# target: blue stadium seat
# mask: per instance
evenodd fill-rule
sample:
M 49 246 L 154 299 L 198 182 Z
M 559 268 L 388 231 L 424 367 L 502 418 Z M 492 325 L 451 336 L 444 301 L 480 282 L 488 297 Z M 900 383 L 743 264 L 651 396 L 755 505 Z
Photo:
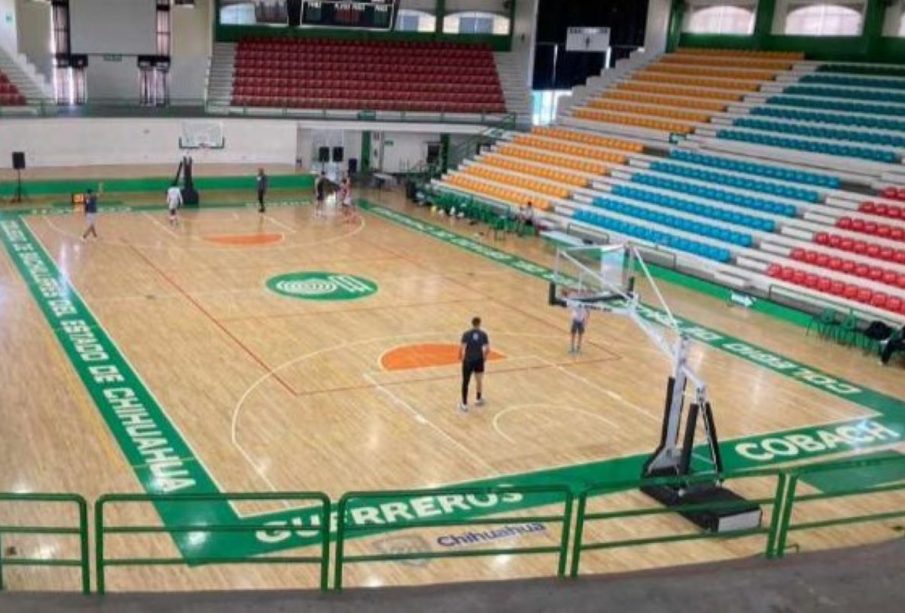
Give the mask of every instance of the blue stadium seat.
M 845 157 L 866 159 L 875 162 L 895 164 L 900 161 L 898 156 L 894 153 L 865 147 L 822 143 L 765 134 L 744 132 L 730 129 L 717 131 L 717 138 L 739 141 L 760 145 L 791 149 L 813 153 Z
M 744 247 L 750 247 L 753 243 L 753 238 L 750 234 L 739 232 L 673 215 L 647 209 L 606 198 L 596 198 L 593 202 L 594 206 L 624 215 L 670 227 Z M 655 195 L 667 201 L 672 199 Z
M 891 79 L 869 78 L 860 77 L 838 74 L 823 74 L 817 73 L 802 77 L 799 82 L 806 83 L 836 85 L 840 85 L 852 87 L 877 88 L 882 89 L 905 90 L 905 81 Z
M 681 192 L 693 196 L 718 201 L 767 213 L 792 217 L 796 215 L 797 210 L 794 206 L 754 197 L 734 193 L 719 189 L 700 186 L 675 180 L 638 173 L 631 178 L 633 182 L 672 191 Z M 742 224 L 753 228 L 764 230 L 764 220 L 755 217 L 741 216 L 746 221 Z M 722 219 L 721 214 L 725 212 L 721 209 L 713 209 L 713 214 L 706 214 L 717 219 Z M 774 223 L 770 222 L 768 231 L 773 231 Z
M 725 263 L 731 261 L 731 254 L 729 250 L 694 241 L 665 232 L 595 214 L 588 211 L 579 210 L 574 212 L 573 218 L 580 221 L 620 234 L 637 238 L 649 242 L 665 246 L 675 250 L 689 253 L 705 258 Z
M 863 102 L 851 102 L 843 100 L 824 100 L 816 101 L 811 98 L 782 95 L 778 95 L 767 98 L 767 104 L 797 107 L 812 109 L 816 106 L 824 110 L 832 110 L 845 112 L 860 113 L 873 115 L 905 117 L 905 107 L 874 104 Z
M 820 97 L 829 98 L 839 98 L 845 100 L 862 100 L 874 102 L 879 101 L 900 104 L 905 104 L 905 92 L 901 93 L 859 90 L 857 89 L 811 86 L 793 85 L 785 89 L 782 93 L 791 95 Z
M 820 195 L 817 191 L 772 183 L 735 175 L 718 172 L 695 167 L 691 167 L 667 161 L 657 161 L 651 164 L 651 169 L 657 172 L 679 176 L 704 182 L 764 193 L 789 199 L 813 203 L 820 203 Z M 790 215 L 795 215 L 794 210 Z
M 782 168 L 766 164 L 762 164 L 700 153 L 682 149 L 674 149 L 670 154 L 671 158 L 685 162 L 727 170 L 744 174 L 755 175 L 791 182 L 837 189 L 841 186 L 841 180 L 837 177 L 824 175 L 791 169 Z
M 901 136 L 863 132 L 859 131 L 798 124 L 790 124 L 769 120 L 745 117 L 734 120 L 733 125 L 744 128 L 804 136 L 815 138 L 866 143 L 874 145 L 894 147 L 900 148 L 905 147 L 905 135 Z
M 789 120 L 852 126 L 905 132 L 905 121 L 882 117 L 868 117 L 860 115 L 849 115 L 811 110 L 802 110 L 769 105 L 751 108 L 749 115 L 766 116 Z

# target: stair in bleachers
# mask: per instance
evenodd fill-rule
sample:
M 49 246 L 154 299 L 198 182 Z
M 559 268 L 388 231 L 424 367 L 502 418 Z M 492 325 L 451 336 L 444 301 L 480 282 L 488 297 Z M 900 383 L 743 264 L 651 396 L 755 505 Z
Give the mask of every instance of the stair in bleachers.
M 235 43 L 215 43 L 213 51 L 208 79 L 207 101 L 209 109 L 213 112 L 226 112 L 231 103 L 235 66 L 236 47 Z
M 519 66 L 520 57 L 510 52 L 493 53 L 507 111 L 516 115 L 516 120 L 519 125 L 530 126 L 532 113 L 532 94 L 530 85 L 528 80 L 531 76 L 527 66 Z
M 0 109 L 0 114 L 31 114 L 36 113 L 41 105 L 51 98 L 52 92 L 50 85 L 44 77 L 21 55 L 14 57 L 8 54 L 4 49 L 0 48 Z

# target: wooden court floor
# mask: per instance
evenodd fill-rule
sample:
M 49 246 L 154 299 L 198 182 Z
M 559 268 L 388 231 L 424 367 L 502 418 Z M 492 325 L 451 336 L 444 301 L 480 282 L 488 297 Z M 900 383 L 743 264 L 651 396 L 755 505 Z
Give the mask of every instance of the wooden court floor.
M 509 237 L 495 240 L 481 228 L 408 206 L 396 191 L 362 193 L 376 207 L 347 224 L 332 213 L 317 219 L 311 206 L 272 206 L 263 217 L 247 206 L 185 212 L 174 228 L 159 209 L 100 213 L 98 241 L 79 242 L 84 219 L 71 214 L 4 217 L 0 277 L 0 492 L 77 492 L 92 501 L 104 493 L 323 491 L 336 500 L 347 491 L 423 488 L 487 481 L 506 484 L 530 474 L 531 483 L 568 481 L 573 485 L 636 477 L 634 458 L 653 451 L 658 439 L 668 362 L 628 319 L 594 313 L 582 355 L 569 355 L 566 312 L 546 306 L 546 282 L 493 255 L 500 252 L 549 267 L 553 254 L 535 239 Z M 708 383 L 729 468 L 769 467 L 902 449 L 905 379 L 900 368 L 882 368 L 873 357 L 806 335 L 800 327 L 736 307 L 670 282 L 658 283 L 667 300 L 698 338 L 692 364 Z M 314 586 L 316 569 L 238 565 L 115 569 L 107 579 L 111 589 L 211 589 Z M 346 585 L 376 585 L 529 576 L 555 571 L 552 556 L 499 557 L 355 565 L 347 571 Z M 465 527 L 402 530 L 355 541 L 357 553 L 556 544 L 559 527 L 521 522 L 539 509 L 512 507 L 513 529 L 473 544 Z M 653 546 L 587 554 L 585 572 L 631 569 L 758 554 L 763 542 L 755 539 Z M 453 349 L 474 315 L 481 315 L 495 353 L 485 380 L 486 406 L 462 414 L 456 410 L 460 376 Z M 302 544 L 303 520 L 293 524 L 291 501 L 231 504 L 235 517 L 275 526 L 256 535 L 263 555 Z M 110 556 L 179 556 L 214 544 L 155 535 L 110 540 Z M 805 550 L 889 538 L 896 526 L 892 522 L 799 534 L 795 546 Z M 593 527 L 590 534 L 603 539 L 690 531 L 678 518 L 660 516 Z M 74 571 L 5 568 L 6 583 L 14 589 L 73 589 Z M 5 537 L 5 556 L 51 557 L 73 552 L 74 543 L 61 537 Z M 814 505 L 802 510 L 802 519 L 842 515 L 904 502 L 897 493 Z M 149 504 L 111 508 L 110 521 L 169 523 Z M 13 522 L 56 517 L 48 507 L 19 508 L 0 504 L 0 519 Z M 628 493 L 597 500 L 604 509 L 651 505 L 640 494 Z M 776 481 L 766 477 L 738 484 L 750 496 L 769 496 Z M 54 320 L 72 296 L 80 297 L 79 318 Z M 381 508 L 381 522 L 406 517 L 405 510 Z M 446 511 L 487 508 L 492 502 L 472 500 Z M 120 372 L 103 369 L 110 359 Z M 241 193 L 224 197 L 242 203 Z

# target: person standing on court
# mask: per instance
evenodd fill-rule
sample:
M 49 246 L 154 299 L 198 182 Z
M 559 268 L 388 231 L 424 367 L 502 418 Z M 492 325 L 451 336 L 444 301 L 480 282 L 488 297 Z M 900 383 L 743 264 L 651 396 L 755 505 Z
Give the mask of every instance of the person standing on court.
M 318 217 L 324 215 L 324 211 L 326 194 L 326 187 L 327 180 L 325 171 L 322 171 L 315 182 L 315 192 L 316 206 L 315 215 Z
M 89 187 L 86 191 L 84 202 L 84 209 L 87 227 L 81 237 L 82 242 L 87 240 L 89 234 L 92 235 L 96 240 L 98 237 L 96 230 L 97 202 L 97 197 Z
M 265 203 L 264 201 L 266 193 L 268 189 L 268 178 L 263 168 L 259 168 L 256 178 L 256 182 L 258 205 L 259 205 L 258 212 L 262 214 L 265 213 Z
M 177 210 L 183 203 L 182 191 L 174 181 L 167 190 L 166 199 L 168 208 L 170 225 L 175 225 L 177 222 Z
M 474 374 L 476 381 L 476 405 L 481 406 L 485 403 L 482 394 L 482 381 L 485 368 L 485 363 L 490 351 L 488 335 L 481 328 L 481 317 L 473 317 L 472 322 L 472 328 L 466 331 L 462 336 L 459 357 L 462 363 L 462 397 L 459 409 L 464 412 L 468 412 L 468 393 L 471 376 Z
M 583 337 L 586 330 L 587 322 L 589 318 L 589 311 L 586 305 L 581 302 L 573 302 L 570 309 L 571 317 L 571 326 L 570 330 L 571 336 L 570 354 L 580 354 Z

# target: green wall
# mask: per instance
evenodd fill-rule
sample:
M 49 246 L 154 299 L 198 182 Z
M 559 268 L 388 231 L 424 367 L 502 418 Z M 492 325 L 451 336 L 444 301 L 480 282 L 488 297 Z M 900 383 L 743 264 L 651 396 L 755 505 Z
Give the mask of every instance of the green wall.
M 706 35 L 681 33 L 678 38 L 678 45 L 684 47 L 696 47 L 804 52 L 808 59 L 828 61 L 858 61 L 892 63 L 905 63 L 905 39 L 883 37 L 883 25 L 887 2 L 883 0 L 868 0 L 863 34 L 856 37 L 808 37 L 779 35 L 771 33 L 776 7 L 776 0 L 759 0 L 754 31 L 752 36 L 724 35 Z M 670 25 L 677 20 L 681 27 L 681 16 L 676 20 L 677 8 L 683 2 L 676 2 L 673 6 L 673 18 Z
M 216 0 L 216 16 L 214 36 L 216 42 L 236 42 L 244 37 L 293 38 L 328 38 L 346 40 L 375 41 L 450 42 L 469 44 L 488 44 L 494 51 L 511 51 L 513 20 L 516 0 L 510 0 L 510 32 L 506 35 L 471 35 L 443 34 L 439 31 L 442 26 L 442 16 L 447 12 L 445 0 L 436 0 L 437 32 L 406 32 L 363 30 L 334 28 L 297 28 L 265 26 L 246 26 L 222 25 L 219 20 L 220 10 L 220 1 Z
M 88 188 L 98 190 L 98 184 L 103 183 L 103 193 L 126 193 L 157 192 L 163 194 L 171 184 L 173 177 L 144 177 L 146 178 L 123 179 L 50 180 L 38 181 L 23 181 L 23 189 L 28 196 L 39 196 L 56 195 L 67 196 L 74 193 L 84 192 Z M 194 185 L 199 191 L 208 190 L 247 190 L 251 193 L 255 188 L 255 176 L 251 174 L 246 176 L 194 177 Z M 270 187 L 276 189 L 311 189 L 313 185 L 313 177 L 307 173 L 297 175 L 274 175 L 269 178 Z M 9 198 L 15 193 L 15 182 L 5 181 L 0 184 L 0 198 Z

